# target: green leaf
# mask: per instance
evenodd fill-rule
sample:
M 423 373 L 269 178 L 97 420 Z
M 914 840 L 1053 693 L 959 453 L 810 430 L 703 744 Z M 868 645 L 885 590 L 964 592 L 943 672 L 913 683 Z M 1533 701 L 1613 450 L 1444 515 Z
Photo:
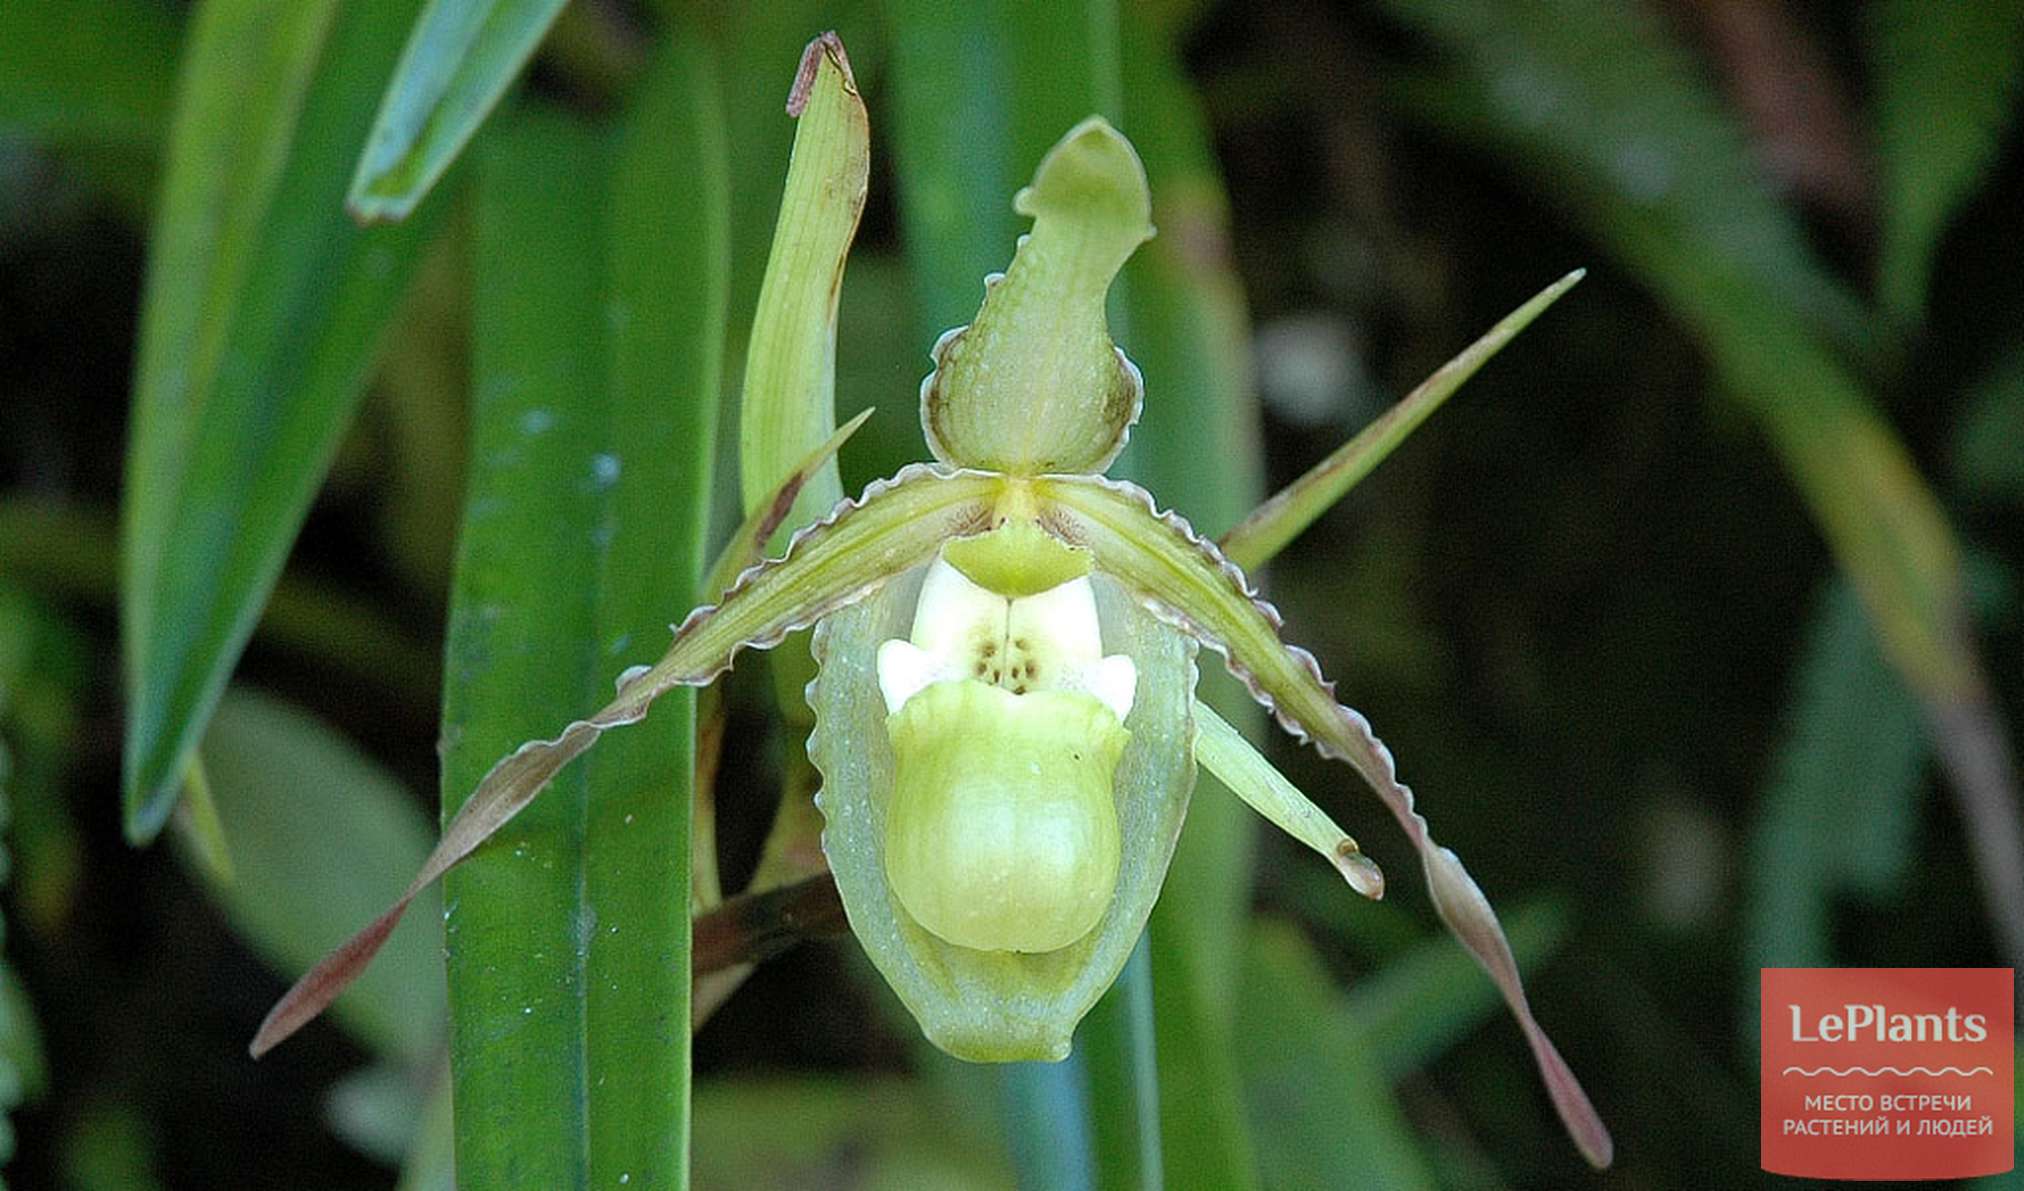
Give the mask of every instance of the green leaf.
M 693 602 L 703 562 L 724 298 L 724 152 L 709 63 L 688 46 L 668 56 L 643 93 L 622 144 L 559 117 L 537 113 L 502 124 L 482 152 L 475 243 L 473 468 L 452 601 L 443 780 L 446 821 L 501 752 L 598 702 L 616 668 L 658 639 L 669 615 Z M 550 797 L 446 884 L 457 1170 L 472 1185 L 682 1185 L 686 1177 L 688 1072 L 688 830 L 693 740 L 693 702 L 678 696 L 655 721 L 562 777 Z
M 1374 1057 L 1344 1027 L 1342 999 L 1306 942 L 1289 926 L 1265 923 L 1253 930 L 1245 967 L 1246 1028 L 1243 1055 L 1248 1095 L 1266 1181 L 1271 1186 L 1430 1188 L 1436 1185 L 1411 1129 L 1393 1099 L 1385 1072 Z
M 307 3 L 279 9 L 249 0 L 211 0 L 198 11 L 186 49 L 143 301 L 124 512 L 122 624 L 127 679 L 124 802 L 128 838 L 143 842 L 158 833 L 175 802 L 177 781 L 285 560 L 289 546 L 362 392 L 377 342 L 409 276 L 428 224 L 368 234 L 348 224 L 339 207 L 348 155 L 370 119 L 371 84 L 393 61 L 410 6 Z
M 153 148 L 169 118 L 173 87 L 173 67 L 179 32 L 175 12 L 158 0 L 102 0 L 84 5 L 69 0 L 9 0 L 0 10 L 0 86 L 0 126 L 64 144 L 133 144 Z
M 315 960 L 397 893 L 430 846 L 430 824 L 409 792 L 341 736 L 303 711 L 269 697 L 236 688 L 221 701 L 200 750 L 220 816 L 230 829 L 236 868 L 230 883 L 218 881 L 202 863 L 194 866 L 236 932 L 279 971 L 294 971 Z M 443 1043 L 446 1018 L 434 896 L 421 913 L 390 939 L 379 965 L 332 1006 L 336 1018 L 355 1038 L 384 1058 L 415 1067 L 426 1062 Z
M 353 216 L 367 223 L 405 219 L 448 169 L 504 93 L 564 7 L 564 0 L 431 0 L 413 26 L 361 154 L 344 203 Z
M 863 1072 L 848 1076 L 699 1081 L 696 1091 L 697 1186 L 731 1188 L 833 1185 L 847 1172 L 846 1183 L 869 1188 L 1011 1188 L 1012 1180 L 1001 1159 L 957 1115 L 932 1100 L 918 1083 Z
M 1949 218 L 1995 162 L 2006 129 L 2014 119 L 2020 78 L 2024 76 L 2024 3 L 2019 0 L 1881 0 L 1864 8 L 1866 43 L 1875 81 L 1874 122 L 1881 196 L 1878 289 L 1883 308 L 1907 326 L 1917 322 L 1923 311 L 1930 267 Z
M 1789 720 L 1749 843 L 1745 961 L 1747 966 L 1826 966 L 1832 963 L 1831 914 L 1834 899 L 1845 892 L 1877 900 L 1900 882 L 1912 854 L 1916 810 L 1929 752 L 1919 703 L 1884 661 L 1849 583 L 1837 580 L 1827 588 L 1815 609 L 1795 677 Z M 1755 1034 L 1754 1008 L 1745 1034 Z
M 1576 269 L 1520 306 L 1345 444 L 1257 508 L 1237 526 L 1219 538 L 1219 546 L 1240 568 L 1259 568 L 1365 477 L 1494 355 L 1584 276 L 1584 271 Z

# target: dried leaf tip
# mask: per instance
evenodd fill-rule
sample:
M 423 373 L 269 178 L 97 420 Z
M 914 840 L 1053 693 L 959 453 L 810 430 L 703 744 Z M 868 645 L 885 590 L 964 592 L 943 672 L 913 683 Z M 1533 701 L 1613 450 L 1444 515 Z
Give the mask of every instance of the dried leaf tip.
M 845 48 L 834 30 L 822 33 L 805 47 L 786 105 L 788 116 L 798 118 L 805 110 L 819 73 L 822 62 L 826 59 L 840 70 L 844 89 L 851 94 L 857 94 L 857 87 Z

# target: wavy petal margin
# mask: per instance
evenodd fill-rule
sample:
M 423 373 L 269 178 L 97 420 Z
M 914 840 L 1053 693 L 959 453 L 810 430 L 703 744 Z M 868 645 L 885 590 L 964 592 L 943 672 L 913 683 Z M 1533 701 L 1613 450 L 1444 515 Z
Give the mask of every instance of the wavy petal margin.
M 1293 736 L 1312 741 L 1323 755 L 1350 763 L 1385 802 L 1421 856 L 1432 901 L 1445 925 L 1467 947 L 1500 990 L 1530 1045 L 1548 1092 L 1573 1141 L 1593 1167 L 1608 1167 L 1614 1151 L 1610 1136 L 1579 1083 L 1532 1014 L 1510 946 L 1490 904 L 1453 852 L 1435 843 L 1408 787 L 1399 781 L 1392 756 L 1359 713 L 1339 703 L 1311 653 L 1282 642 L 1278 611 L 1258 597 L 1241 570 L 1176 514 L 1159 512 L 1150 494 L 1133 485 L 1097 477 L 1051 476 L 1030 481 L 1041 524 L 1071 543 L 1092 551 L 1100 569 L 1137 592 L 1150 610 L 1224 655 L 1227 665 Z
M 928 559 L 945 539 L 984 528 L 1005 482 L 998 476 L 915 465 L 869 487 L 857 501 L 844 501 L 825 519 L 796 534 L 783 558 L 746 569 L 717 605 L 697 608 L 676 629 L 673 643 L 660 661 L 621 674 L 616 699 L 591 717 L 570 724 L 554 739 L 527 743 L 497 763 L 468 798 L 402 897 L 379 917 L 313 967 L 273 1006 L 248 1049 L 257 1058 L 318 1015 L 370 962 L 418 893 L 470 854 L 530 803 L 564 765 L 591 747 L 606 729 L 639 722 L 657 697 L 676 686 L 703 686 L 728 669 L 739 650 L 772 648 L 786 636 L 868 595 L 894 576 Z

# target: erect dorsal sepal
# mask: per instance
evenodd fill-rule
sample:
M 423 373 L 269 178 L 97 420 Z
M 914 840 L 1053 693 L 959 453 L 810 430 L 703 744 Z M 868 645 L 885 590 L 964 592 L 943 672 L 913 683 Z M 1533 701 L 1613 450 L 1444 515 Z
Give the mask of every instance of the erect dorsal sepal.
M 1101 118 L 1091 117 L 1072 129 L 1041 161 L 1032 183 L 1014 198 L 1015 211 L 1035 219 L 1004 276 L 989 281 L 976 321 L 943 337 L 934 349 L 935 370 L 922 384 L 922 424 L 931 450 L 944 463 L 1023 475 L 1102 472 L 1121 450 L 1141 404 L 1143 385 L 1137 370 L 1110 340 L 1104 302 L 1113 279 L 1135 249 L 1152 235 L 1150 196 L 1143 167 L 1129 142 Z

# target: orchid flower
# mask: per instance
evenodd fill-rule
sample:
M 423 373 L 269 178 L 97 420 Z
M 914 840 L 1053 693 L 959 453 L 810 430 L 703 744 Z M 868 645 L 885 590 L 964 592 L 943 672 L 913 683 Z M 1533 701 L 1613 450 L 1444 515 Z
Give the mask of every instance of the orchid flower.
M 1435 910 L 1496 984 L 1523 1032 L 1561 1119 L 1590 1163 L 1609 1163 L 1611 1140 L 1580 1086 L 1534 1017 L 1493 908 L 1453 852 L 1435 843 L 1389 753 L 1360 714 L 1339 703 L 1312 654 L 1281 639 L 1281 619 L 1231 556 L 1261 561 L 1315 513 L 1316 493 L 1294 486 L 1218 546 L 1137 486 L 1106 477 L 1142 407 L 1142 376 L 1110 338 L 1103 306 L 1114 275 L 1153 232 L 1146 175 L 1131 144 L 1102 119 L 1089 118 L 1056 143 L 1013 205 L 1033 222 L 1005 274 L 989 278 L 976 320 L 941 337 L 920 393 L 920 417 L 933 457 L 876 483 L 793 536 L 783 555 L 745 569 L 714 604 L 689 612 L 659 662 L 625 671 L 608 706 L 501 759 L 470 795 L 402 899 L 305 976 L 272 1010 L 252 1045 L 259 1055 L 316 1015 L 366 964 L 418 892 L 485 842 L 606 731 L 640 721 L 663 692 L 712 683 L 743 649 L 769 649 L 799 630 L 814 629 L 809 754 L 821 774 L 822 844 L 853 933 L 932 1042 L 974 1062 L 1065 1058 L 1076 1025 L 1121 971 L 1159 895 L 1200 763 L 1274 824 L 1329 860 L 1358 894 L 1381 897 L 1384 878 L 1352 839 L 1196 696 L 1198 646 L 1214 650 L 1285 730 L 1353 769 L 1391 811 L 1419 855 Z M 1435 379 L 1449 390 L 1576 279 L 1573 274 L 1514 315 Z M 1377 428 L 1396 442 L 1430 406 L 1421 403 Z

